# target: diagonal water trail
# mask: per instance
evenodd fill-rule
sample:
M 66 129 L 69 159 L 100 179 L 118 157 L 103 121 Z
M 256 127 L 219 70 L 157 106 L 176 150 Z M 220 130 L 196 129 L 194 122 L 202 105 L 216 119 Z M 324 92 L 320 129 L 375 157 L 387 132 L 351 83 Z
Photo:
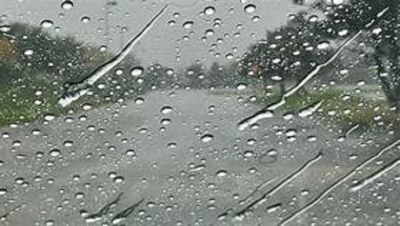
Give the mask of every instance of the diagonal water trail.
M 349 135 L 360 127 L 359 124 L 354 125 L 352 128 L 351 128 L 345 133 L 345 137 L 349 136 Z
M 112 225 L 118 225 L 127 219 L 127 218 L 144 200 L 144 198 L 142 199 L 136 203 L 135 203 L 124 210 L 116 215 L 111 221 Z
M 248 195 L 248 196 L 241 200 L 240 203 L 244 203 L 247 202 L 252 199 L 255 194 L 260 191 L 266 186 L 273 182 L 277 178 L 273 178 L 271 179 L 270 179 L 264 182 L 255 188 L 252 193 Z
M 298 216 L 314 206 L 319 202 L 328 194 L 345 181 L 351 177 L 358 171 L 367 165 L 376 160 L 380 157 L 385 153 L 397 145 L 400 144 L 400 139 L 398 139 L 378 152 L 378 153 L 360 164 L 354 169 L 349 172 L 341 178 L 338 180 L 332 185 L 326 189 L 318 196 L 316 198 L 301 209 L 291 215 L 284 220 L 279 224 L 279 226 L 283 226 L 285 225 L 294 219 Z
M 285 93 L 282 96 L 280 100 L 264 108 L 258 112 L 251 116 L 239 122 L 238 126 L 239 130 L 243 130 L 260 120 L 265 117 L 259 117 L 259 114 L 263 114 L 268 111 L 274 110 L 278 108 L 286 103 L 286 99 L 293 95 L 303 87 L 310 80 L 316 75 L 317 75 L 320 70 L 326 67 L 332 63 L 350 43 L 354 41 L 358 37 L 362 34 L 363 30 L 361 29 L 347 40 L 341 44 L 341 45 L 335 52 L 332 57 L 331 57 L 324 63 L 315 66 L 305 77 L 305 78 Z M 382 17 L 389 9 L 388 7 L 377 14 L 377 18 Z M 366 29 L 370 28 L 375 22 L 376 20 L 374 19 L 363 27 Z
M 120 200 L 120 199 L 123 194 L 124 193 L 120 193 L 117 197 L 117 198 L 112 201 L 109 203 L 108 203 L 103 207 L 96 213 L 90 215 L 86 217 L 85 221 L 87 222 L 85 223 L 90 223 L 98 221 L 103 219 L 103 218 L 109 211 L 112 206 L 117 204 Z
M 154 16 L 136 36 L 132 38 L 120 52 L 114 57 L 94 70 L 94 71 L 81 82 L 71 85 L 68 89 L 60 98 L 57 102 L 63 107 L 64 107 L 79 99 L 82 96 L 88 93 L 90 87 L 98 80 L 117 65 L 132 51 L 134 47 L 144 36 L 153 26 L 159 18 L 163 15 L 169 5 L 167 4 L 163 9 Z
M 355 192 L 363 188 L 369 184 L 373 183 L 375 180 L 381 177 L 387 172 L 391 170 L 395 167 L 400 163 L 400 159 L 397 159 L 393 161 L 386 166 L 369 176 L 365 178 L 361 181 L 351 187 L 350 190 L 351 192 Z
M 272 104 L 253 115 L 247 118 L 239 123 L 239 130 L 243 130 L 247 128 L 249 126 L 266 117 L 260 117 L 259 115 L 269 111 L 274 110 L 285 104 L 286 104 L 286 99 L 293 95 L 294 94 L 306 84 L 310 80 L 322 69 L 327 66 L 336 59 L 339 55 L 344 49 L 347 46 L 362 33 L 362 30 L 358 32 L 349 39 L 342 44 L 336 51 L 334 55 L 324 63 L 319 65 L 315 66 L 313 70 L 307 74 L 305 78 L 285 93 L 282 96 L 280 100 Z
M 312 104 L 299 111 L 298 115 L 303 118 L 307 117 L 311 115 L 320 108 L 322 104 L 325 101 L 321 100 L 316 102 L 315 102 Z
M 265 202 L 267 198 L 273 195 L 281 189 L 300 175 L 312 165 L 318 161 L 323 157 L 322 152 L 319 152 L 317 156 L 307 162 L 301 167 L 296 171 L 287 177 L 274 187 L 265 193 L 259 198 L 254 201 L 248 205 L 242 210 L 238 212 L 235 214 L 235 218 L 242 218 L 247 211 L 260 205 Z

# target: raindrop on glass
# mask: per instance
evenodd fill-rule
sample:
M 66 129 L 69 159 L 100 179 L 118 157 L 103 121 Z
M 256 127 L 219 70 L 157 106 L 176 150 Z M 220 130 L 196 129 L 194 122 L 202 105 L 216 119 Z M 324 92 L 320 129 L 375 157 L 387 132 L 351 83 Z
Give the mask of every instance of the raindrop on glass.
M 217 177 L 223 177 L 227 176 L 228 172 L 225 170 L 220 170 L 216 173 Z
M 205 143 L 210 142 L 212 141 L 214 137 L 212 135 L 208 134 L 205 135 L 201 137 L 201 141 Z
M 70 0 L 64 0 L 66 1 L 62 2 L 61 7 L 66 10 L 68 10 L 72 8 L 73 6 L 73 2 Z
M 193 26 L 194 22 L 192 21 L 187 21 L 183 23 L 183 27 L 186 29 L 189 29 Z
M 88 23 L 90 21 L 90 17 L 85 16 L 81 18 L 81 22 L 86 23 Z
M 28 56 L 33 55 L 33 50 L 27 49 L 29 50 L 24 51 L 24 55 Z
M 215 8 L 211 6 L 209 6 L 204 9 L 204 13 L 207 15 L 211 15 L 215 13 Z
M 244 7 L 245 12 L 250 13 L 254 13 L 256 9 L 256 6 L 253 4 L 249 4 Z
M 53 23 L 53 21 L 49 20 L 42 20 L 40 25 L 42 25 L 40 26 L 44 28 L 48 28 L 52 27 Z
M 142 67 L 134 67 L 131 71 L 131 75 L 136 77 L 142 75 L 144 70 Z
M 165 106 L 167 107 L 163 107 L 160 112 L 163 114 L 168 114 L 172 112 L 173 110 L 173 108 L 169 106 Z
M 55 157 L 60 156 L 61 155 L 61 151 L 58 149 L 54 149 L 50 151 L 50 156 Z

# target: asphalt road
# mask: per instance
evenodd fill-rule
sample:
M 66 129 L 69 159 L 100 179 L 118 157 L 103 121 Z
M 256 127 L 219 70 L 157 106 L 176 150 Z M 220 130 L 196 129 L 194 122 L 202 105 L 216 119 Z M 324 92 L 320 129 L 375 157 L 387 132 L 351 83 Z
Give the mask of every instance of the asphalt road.
M 283 112 L 276 112 L 274 117 L 260 121 L 258 125 L 243 131 L 238 130 L 237 123 L 263 107 L 249 102 L 248 96 L 233 95 L 229 92 L 191 91 L 162 92 L 157 91 L 142 97 L 145 102 L 138 100 L 90 110 L 81 113 L 19 127 L 3 129 L 0 145 L 0 225 L 230 225 L 277 225 L 296 213 L 300 213 L 287 221 L 287 225 L 393 225 L 399 221 L 400 205 L 397 201 L 400 169 L 391 169 L 355 193 L 349 191 L 350 185 L 379 170 L 400 155 L 395 147 L 384 151 L 382 156 L 354 174 L 341 180 L 358 165 L 372 157 L 393 141 L 396 133 L 366 131 L 356 128 L 345 136 L 347 130 L 316 117 L 284 119 Z M 264 196 L 268 197 L 245 210 L 253 202 Z

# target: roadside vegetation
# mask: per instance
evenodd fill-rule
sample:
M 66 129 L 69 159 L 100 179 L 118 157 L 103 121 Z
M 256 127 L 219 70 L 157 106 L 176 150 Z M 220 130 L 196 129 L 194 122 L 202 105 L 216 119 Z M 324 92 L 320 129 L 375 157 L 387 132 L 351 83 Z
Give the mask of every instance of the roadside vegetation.
M 320 91 L 308 91 L 307 93 L 297 94 L 287 99 L 285 105 L 281 107 L 280 114 L 284 114 L 290 112 L 295 113 L 304 108 L 320 101 L 322 101 L 320 108 L 316 111 L 315 115 L 329 124 L 332 123 L 341 125 L 345 128 L 354 125 L 358 125 L 364 129 L 370 129 L 378 126 L 382 126 L 394 129 L 400 129 L 400 115 L 388 106 L 385 100 L 369 100 L 361 96 L 343 92 L 344 91 L 331 89 L 330 90 Z M 277 92 L 267 94 L 261 90 L 254 93 L 259 103 L 267 105 L 279 100 L 280 96 Z

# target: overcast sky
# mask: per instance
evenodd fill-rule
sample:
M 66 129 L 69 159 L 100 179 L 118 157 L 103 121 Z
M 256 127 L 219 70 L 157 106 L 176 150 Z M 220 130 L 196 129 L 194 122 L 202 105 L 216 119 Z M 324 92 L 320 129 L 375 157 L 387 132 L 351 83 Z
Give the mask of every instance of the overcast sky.
M 0 0 L 1 14 L 5 16 L 5 23 L 21 21 L 40 26 L 41 21 L 50 20 L 54 22 L 53 26 L 46 29 L 52 32 L 57 32 L 62 35 L 66 34 L 73 35 L 79 40 L 96 45 L 108 45 L 110 50 L 115 51 L 119 50 L 123 44 L 138 32 L 147 22 L 156 13 L 166 4 L 170 4 L 165 14 L 135 48 L 135 54 L 145 66 L 157 62 L 169 67 L 181 67 L 198 60 L 208 65 L 214 61 L 220 61 L 227 62 L 226 55 L 233 54 L 234 57 L 240 57 L 250 44 L 264 37 L 266 29 L 273 29 L 286 22 L 289 14 L 296 12 L 303 8 L 292 4 L 292 0 L 164 0 L 74 0 L 73 8 L 66 10 L 61 7 L 63 0 Z M 107 43 L 105 36 L 105 4 L 111 1 L 117 1 L 116 5 L 109 6 L 109 31 L 111 42 Z M 202 13 L 207 6 L 215 7 L 215 13 L 209 15 Z M 247 12 L 243 9 L 249 4 L 253 4 L 257 7 L 254 12 Z M 187 21 L 194 21 L 193 26 L 189 29 L 182 26 Z M 218 17 L 222 23 L 218 28 L 213 25 Z M 86 23 L 82 22 L 82 17 L 89 17 L 90 21 Z M 126 33 L 121 34 L 120 27 L 127 27 Z M 206 30 L 213 29 L 213 34 L 206 35 Z M 255 15 L 261 19 L 257 21 L 251 20 Z M 217 44 L 215 48 L 211 48 L 213 44 Z M 173 19 L 176 24 L 171 26 Z M 188 39 L 184 40 L 185 35 Z

